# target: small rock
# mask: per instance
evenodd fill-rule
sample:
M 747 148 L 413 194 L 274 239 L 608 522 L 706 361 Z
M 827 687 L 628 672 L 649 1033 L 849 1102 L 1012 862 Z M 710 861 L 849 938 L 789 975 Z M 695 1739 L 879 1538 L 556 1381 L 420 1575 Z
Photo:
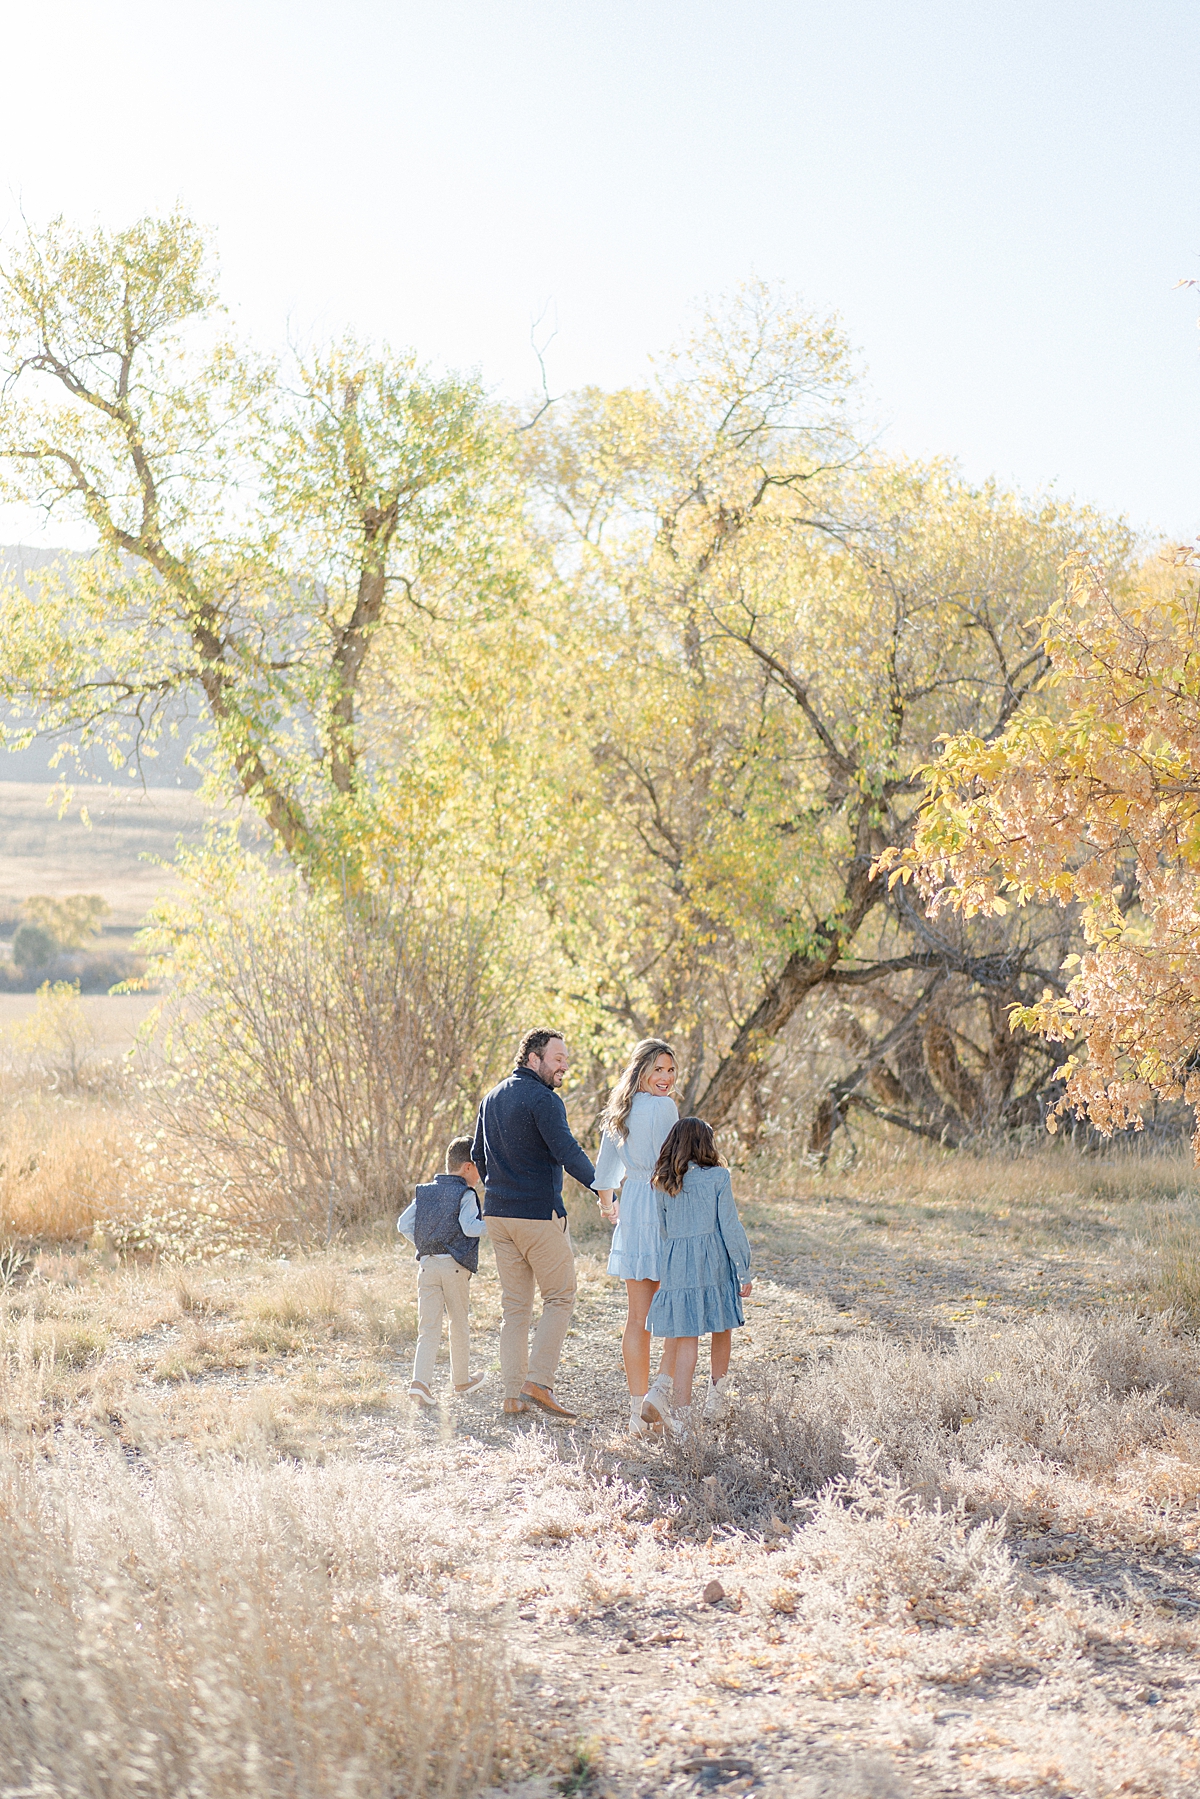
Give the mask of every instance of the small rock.
M 755 1773 L 754 1765 L 747 1760 L 735 1756 L 719 1757 L 696 1756 L 680 1764 L 680 1772 L 694 1775 L 694 1788 L 701 1792 L 712 1791 L 732 1781 L 752 1781 Z
M 704 1604 L 715 1605 L 726 1597 L 725 1589 L 721 1582 L 714 1578 L 708 1582 L 703 1591 L 702 1597 Z

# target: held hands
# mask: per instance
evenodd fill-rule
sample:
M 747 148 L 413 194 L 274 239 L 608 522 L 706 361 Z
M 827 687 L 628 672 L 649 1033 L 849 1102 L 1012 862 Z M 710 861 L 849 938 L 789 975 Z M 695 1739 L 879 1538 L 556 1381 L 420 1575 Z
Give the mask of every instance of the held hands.
M 751 1295 L 753 1287 L 753 1282 L 748 1280 L 741 1285 L 740 1290 L 740 1297 L 747 1298 Z
M 619 1218 L 619 1207 L 613 1190 L 600 1190 L 597 1196 L 601 1216 L 605 1221 L 616 1224 Z

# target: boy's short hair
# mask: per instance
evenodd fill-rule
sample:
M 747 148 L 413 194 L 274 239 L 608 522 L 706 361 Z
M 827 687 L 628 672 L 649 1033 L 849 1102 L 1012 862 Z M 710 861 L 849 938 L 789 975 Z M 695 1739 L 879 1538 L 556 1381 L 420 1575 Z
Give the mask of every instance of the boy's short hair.
M 551 1040 L 563 1040 L 563 1033 L 557 1029 L 540 1028 L 526 1031 L 518 1046 L 514 1068 L 518 1069 L 525 1066 L 531 1053 L 541 1057 Z
M 454 1173 L 464 1164 L 472 1161 L 472 1139 L 465 1137 L 460 1137 L 451 1141 L 445 1153 L 445 1172 Z

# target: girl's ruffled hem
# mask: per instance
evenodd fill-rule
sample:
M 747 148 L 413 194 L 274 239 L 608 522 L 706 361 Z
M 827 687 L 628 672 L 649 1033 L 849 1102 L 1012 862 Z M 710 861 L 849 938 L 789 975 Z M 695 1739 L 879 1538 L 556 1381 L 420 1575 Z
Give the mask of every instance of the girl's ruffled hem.
M 655 1337 L 694 1337 L 744 1326 L 744 1315 L 739 1294 L 733 1286 L 666 1290 L 662 1287 L 651 1302 L 646 1326 Z

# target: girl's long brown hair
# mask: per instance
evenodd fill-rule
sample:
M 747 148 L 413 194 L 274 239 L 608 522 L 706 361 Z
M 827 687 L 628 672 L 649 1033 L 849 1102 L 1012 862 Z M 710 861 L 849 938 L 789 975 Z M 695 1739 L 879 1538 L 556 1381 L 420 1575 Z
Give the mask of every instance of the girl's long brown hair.
M 661 1149 L 652 1178 L 653 1186 L 672 1196 L 679 1195 L 688 1166 L 693 1163 L 703 1168 L 725 1166 L 725 1160 L 716 1147 L 713 1129 L 706 1121 L 695 1117 L 685 1117 L 677 1122 L 668 1135 Z

